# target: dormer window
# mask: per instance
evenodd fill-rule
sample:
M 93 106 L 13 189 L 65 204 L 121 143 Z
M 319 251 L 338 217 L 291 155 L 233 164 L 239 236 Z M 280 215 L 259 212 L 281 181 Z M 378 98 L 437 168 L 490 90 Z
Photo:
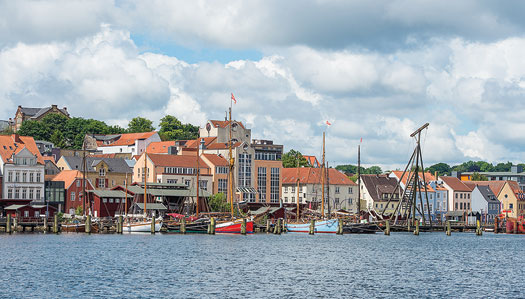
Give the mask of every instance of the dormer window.
M 99 176 L 103 176 L 102 177 L 106 175 L 106 171 L 105 168 L 101 167 L 103 168 L 100 168 L 99 172 Z

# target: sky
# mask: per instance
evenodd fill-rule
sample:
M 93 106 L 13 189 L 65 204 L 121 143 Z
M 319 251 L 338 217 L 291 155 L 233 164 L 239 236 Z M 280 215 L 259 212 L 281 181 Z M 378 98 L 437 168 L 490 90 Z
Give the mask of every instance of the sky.
M 408 135 L 427 122 L 431 125 L 420 135 L 425 166 L 440 162 L 455 164 L 470 160 L 483 160 L 491 162 L 525 162 L 525 55 L 525 20 L 522 16 L 525 6 L 524 1 L 413 1 L 409 0 L 347 1 L 334 0 L 194 1 L 157 0 L 147 1 L 7 1 L 0 0 L 0 119 L 13 118 L 18 104 L 27 107 L 66 106 L 72 116 L 97 119 L 125 127 L 133 117 L 140 116 L 153 120 L 156 126 L 163 115 L 174 115 L 182 121 L 202 126 L 210 119 L 223 119 L 233 93 L 237 100 L 232 116 L 252 129 L 252 138 L 272 140 L 285 146 L 285 151 L 296 149 L 307 155 L 321 155 L 322 132 L 326 131 L 326 158 L 330 165 L 357 163 L 357 148 L 362 137 L 361 154 L 363 165 L 381 165 L 384 170 L 404 167 L 416 143 Z

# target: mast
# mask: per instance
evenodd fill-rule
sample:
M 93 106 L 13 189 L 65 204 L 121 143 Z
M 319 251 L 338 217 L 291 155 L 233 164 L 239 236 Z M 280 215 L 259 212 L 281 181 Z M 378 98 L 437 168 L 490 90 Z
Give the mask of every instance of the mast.
M 299 174 L 299 155 L 297 155 L 297 181 L 296 185 L 297 191 L 297 198 L 296 203 L 297 201 L 296 221 L 299 221 L 300 212 L 299 211 L 300 204 L 299 195 L 300 181 Z
M 128 196 L 127 198 L 128 193 L 127 182 L 128 176 L 127 178 L 128 174 L 129 173 L 126 173 L 125 188 L 125 217 L 127 217 L 128 211 Z
M 86 189 L 86 159 L 85 140 L 83 143 L 83 185 L 83 199 L 82 206 L 83 210 L 82 212 L 85 217 L 86 214 L 86 202 L 87 198 Z
M 358 159 L 357 176 L 358 174 L 357 183 L 358 187 L 357 194 L 357 215 L 356 219 L 359 224 L 361 207 L 360 200 L 360 143 L 358 146 Z
M 322 159 L 321 179 L 322 191 L 321 210 L 321 215 L 324 219 L 324 203 L 325 189 L 324 184 L 325 186 L 325 170 L 326 172 L 325 165 L 325 132 L 323 132 L 323 140 Z
M 147 173 L 148 175 L 147 166 L 147 149 L 146 147 L 144 154 L 144 216 L 146 219 L 147 215 L 147 211 L 146 207 L 147 203 Z
M 199 150 L 200 144 L 197 144 L 197 162 L 196 183 L 196 217 L 200 216 L 199 215 L 199 190 L 200 186 L 199 181 L 199 174 L 200 170 L 199 165 Z
M 232 153 L 232 99 L 231 101 L 229 111 L 229 164 L 229 186 L 230 192 L 229 191 L 230 198 L 231 216 L 233 219 L 234 215 L 234 210 L 233 205 L 234 195 L 233 197 L 234 190 L 233 179 L 234 159 Z
M 330 189 L 329 173 L 328 160 L 326 163 L 326 167 L 325 171 L 326 175 L 327 193 L 327 200 L 328 214 L 328 218 L 332 217 L 331 216 L 330 196 L 329 187 Z

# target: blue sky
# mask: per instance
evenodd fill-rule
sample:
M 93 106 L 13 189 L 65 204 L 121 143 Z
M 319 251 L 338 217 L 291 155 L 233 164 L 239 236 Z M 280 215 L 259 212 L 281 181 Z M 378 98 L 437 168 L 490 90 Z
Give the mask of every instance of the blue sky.
M 523 57 L 525 22 L 519 12 L 523 11 L 525 4 L 519 0 L 496 3 L 489 1 L 417 1 L 407 0 L 361 1 L 276 1 L 116 1 L 108 0 L 80 1 L 24 1 L 0 1 L 0 120 L 12 117 L 18 105 L 33 107 L 55 104 L 67 107 L 72 115 L 93 118 L 124 126 L 135 116 L 147 117 L 157 123 L 166 113 L 200 126 L 208 119 L 222 118 L 229 103 L 229 96 L 232 91 L 239 101 L 234 108 L 234 117 L 250 126 L 254 138 L 269 139 L 307 154 L 319 154 L 326 119 L 332 123 L 327 136 L 328 160 L 336 164 L 355 163 L 355 147 L 363 137 L 363 162 L 369 165 L 377 164 L 387 169 L 401 167 L 407 159 L 406 152 L 413 142 L 408 135 L 425 122 L 429 122 L 424 153 L 427 165 L 439 162 L 454 164 L 470 160 L 525 162 L 525 142 L 521 134 L 524 129 L 525 61 Z

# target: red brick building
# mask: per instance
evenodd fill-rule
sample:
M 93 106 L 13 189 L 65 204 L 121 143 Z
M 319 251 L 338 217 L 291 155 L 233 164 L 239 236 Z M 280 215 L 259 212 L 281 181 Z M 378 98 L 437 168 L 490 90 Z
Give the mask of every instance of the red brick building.
M 82 206 L 83 179 L 83 174 L 78 170 L 63 170 L 51 180 L 53 181 L 63 181 L 65 184 L 65 190 L 64 209 L 65 213 L 74 214 L 77 207 Z M 94 189 L 89 179 L 86 179 L 86 191 Z

